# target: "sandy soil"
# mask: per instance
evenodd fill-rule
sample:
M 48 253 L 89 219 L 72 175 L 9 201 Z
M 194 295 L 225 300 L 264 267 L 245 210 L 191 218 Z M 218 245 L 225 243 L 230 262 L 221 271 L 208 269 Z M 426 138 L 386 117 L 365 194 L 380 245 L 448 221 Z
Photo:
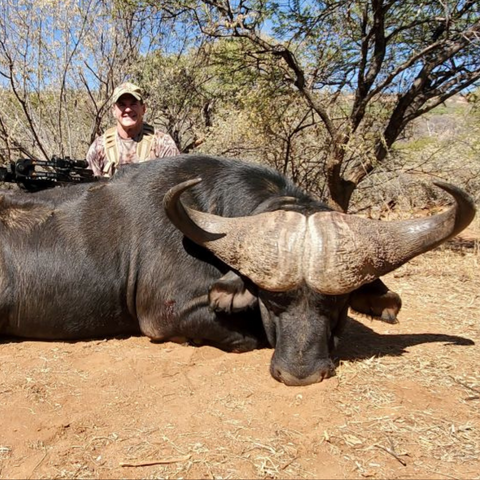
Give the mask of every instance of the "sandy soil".
M 383 324 L 353 314 L 337 355 L 337 376 L 309 387 L 286 387 L 269 376 L 270 349 L 243 354 L 228 354 L 213 348 L 151 343 L 145 336 L 70 343 L 3 340 L 0 344 L 0 478 L 319 478 L 341 479 L 346 478 L 480 478 L 480 343 L 479 314 L 480 284 L 478 242 L 475 249 L 441 250 L 416 259 L 385 279 L 387 284 L 401 294 L 404 304 L 398 325 Z

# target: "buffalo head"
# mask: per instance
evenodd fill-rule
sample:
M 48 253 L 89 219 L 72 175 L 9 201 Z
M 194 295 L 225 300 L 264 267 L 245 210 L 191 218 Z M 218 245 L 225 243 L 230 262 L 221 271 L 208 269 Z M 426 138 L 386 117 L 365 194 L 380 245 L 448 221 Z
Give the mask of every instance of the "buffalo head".
M 475 213 L 474 201 L 462 190 L 440 181 L 437 185 L 455 198 L 455 205 L 443 213 L 420 219 L 388 222 L 378 221 L 332 211 L 320 211 L 308 214 L 286 207 L 273 211 L 234 218 L 224 217 L 192 209 L 182 203 L 181 194 L 201 181 L 197 178 L 179 184 L 168 191 L 164 198 L 164 205 L 168 218 L 187 238 L 210 251 L 241 277 L 252 283 L 256 289 L 252 296 L 258 303 L 269 342 L 275 349 L 271 364 L 271 373 L 277 379 L 289 385 L 304 385 L 320 381 L 331 374 L 334 369 L 330 356 L 336 335 L 345 321 L 351 294 L 363 286 L 396 269 L 411 259 L 432 249 L 459 233 L 473 220 Z

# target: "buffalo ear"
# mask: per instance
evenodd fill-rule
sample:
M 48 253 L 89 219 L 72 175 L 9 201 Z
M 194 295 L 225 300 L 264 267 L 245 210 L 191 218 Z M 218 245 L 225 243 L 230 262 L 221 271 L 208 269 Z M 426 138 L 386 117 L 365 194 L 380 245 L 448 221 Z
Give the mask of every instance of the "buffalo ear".
M 232 271 L 230 271 L 210 286 L 208 295 L 210 307 L 216 312 L 232 313 L 242 311 L 254 307 L 258 304 L 258 297 L 252 292 L 254 287 L 246 284 L 244 280 L 239 275 Z
M 351 293 L 350 300 L 350 307 L 356 311 L 392 324 L 398 323 L 397 316 L 401 308 L 402 304 L 401 298 L 397 293 L 392 291 L 379 279 L 364 285 Z

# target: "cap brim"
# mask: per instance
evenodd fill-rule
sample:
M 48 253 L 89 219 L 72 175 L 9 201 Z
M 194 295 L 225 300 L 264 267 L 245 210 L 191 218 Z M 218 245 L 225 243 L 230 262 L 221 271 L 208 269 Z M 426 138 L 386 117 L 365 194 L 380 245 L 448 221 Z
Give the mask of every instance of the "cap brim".
M 129 95 L 135 98 L 139 101 L 143 101 L 142 96 L 136 93 L 128 92 L 124 92 L 112 98 L 112 104 L 113 104 L 117 103 L 120 98 L 126 95 Z

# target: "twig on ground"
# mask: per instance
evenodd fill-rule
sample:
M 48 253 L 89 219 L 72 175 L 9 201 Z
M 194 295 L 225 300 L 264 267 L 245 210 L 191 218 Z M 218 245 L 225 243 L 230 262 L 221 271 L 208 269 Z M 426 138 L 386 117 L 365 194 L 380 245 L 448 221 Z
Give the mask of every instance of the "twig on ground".
M 35 466 L 28 477 L 28 479 L 30 479 L 32 478 L 34 473 L 36 470 L 45 459 L 47 457 L 48 453 L 45 449 L 43 457 L 41 459 Z
M 296 456 L 294 457 L 289 461 L 281 467 L 281 470 L 285 470 L 288 467 L 295 461 L 300 457 Z
M 132 463 L 128 462 L 120 462 L 120 467 L 138 467 L 158 465 L 175 463 L 182 462 L 189 460 L 191 456 L 190 454 L 180 457 L 175 457 L 167 459 L 153 460 L 144 461 Z
M 459 380 L 451 376 L 450 378 L 456 383 L 473 392 L 477 394 L 478 395 L 480 395 L 480 391 L 478 389 L 474 388 Z M 469 397 L 468 400 L 479 399 L 480 397 L 480 396 L 475 396 L 477 397 Z
M 388 448 L 378 444 L 374 444 L 375 447 L 379 448 L 388 453 L 391 455 L 404 466 L 407 466 L 407 463 L 402 459 L 392 450 Z

